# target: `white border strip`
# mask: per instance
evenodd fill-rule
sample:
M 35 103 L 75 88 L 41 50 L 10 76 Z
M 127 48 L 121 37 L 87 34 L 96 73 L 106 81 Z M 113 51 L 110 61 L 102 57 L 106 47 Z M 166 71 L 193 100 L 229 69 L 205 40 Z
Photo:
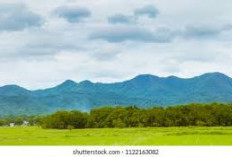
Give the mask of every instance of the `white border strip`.
M 70 157 L 81 156 L 85 157 L 92 156 L 99 157 L 97 156 L 116 157 L 138 156 L 145 157 L 232 157 L 232 147 L 226 146 L 220 147 L 222 146 L 164 146 L 0 146 L 0 156 L 3 157 Z M 153 150 L 153 154 L 140 154 L 142 153 L 146 153 L 150 150 Z M 91 152 L 93 153 L 97 151 L 103 153 L 103 154 L 87 154 Z M 108 154 L 104 154 L 106 151 Z M 120 154 L 116 153 L 120 152 Z M 113 154 L 108 153 L 110 152 Z M 79 153 L 82 152 L 82 154 Z

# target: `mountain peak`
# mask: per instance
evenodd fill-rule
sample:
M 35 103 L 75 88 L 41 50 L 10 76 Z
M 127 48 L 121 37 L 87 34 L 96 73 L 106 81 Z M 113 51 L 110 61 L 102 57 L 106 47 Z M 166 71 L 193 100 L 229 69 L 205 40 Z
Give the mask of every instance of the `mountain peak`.
M 153 75 L 147 74 L 141 74 L 143 75 L 139 75 L 130 80 L 124 81 L 124 83 L 128 83 L 126 84 L 130 86 L 130 88 L 134 87 L 138 88 L 136 87 L 149 86 L 161 78 L 158 77 Z
M 12 93 L 10 94 L 15 93 L 13 94 L 18 93 L 30 92 L 28 90 L 17 85 L 6 85 L 1 87 L 0 88 L 0 93 L 1 93 L 7 94 Z
M 212 72 L 210 73 L 206 73 L 202 75 L 206 75 L 217 76 L 228 76 L 224 74 L 219 72 Z
M 5 89 L 14 90 L 26 90 L 26 89 L 21 87 L 17 85 L 4 85 L 6 86 L 2 86 L 1 89 Z
M 86 80 L 79 83 L 79 85 L 81 85 L 83 87 L 92 87 L 93 84 L 94 86 L 94 83 L 90 82 L 92 81 Z
M 140 75 L 139 75 L 133 78 L 132 80 L 141 80 L 139 81 L 146 80 L 156 79 L 160 77 L 154 75 L 148 74 L 142 74 Z
M 87 80 L 80 82 L 80 84 L 93 84 L 91 81 Z
M 65 81 L 61 84 L 58 86 L 67 87 L 68 87 L 76 85 L 77 83 L 71 80 L 67 80 Z
M 221 79 L 226 78 L 226 79 L 230 78 L 231 79 L 230 77 L 222 73 L 218 72 L 213 72 L 211 73 L 206 73 L 197 77 L 198 78 L 210 78 Z
M 176 76 L 173 75 L 165 77 L 160 77 L 155 75 L 145 74 L 141 74 L 143 75 L 139 75 L 132 79 L 132 80 L 143 81 L 151 81 L 166 80 L 178 80 L 183 79 Z
M 180 78 L 176 76 L 172 75 L 169 76 L 165 78 L 168 79 L 182 79 L 184 78 Z

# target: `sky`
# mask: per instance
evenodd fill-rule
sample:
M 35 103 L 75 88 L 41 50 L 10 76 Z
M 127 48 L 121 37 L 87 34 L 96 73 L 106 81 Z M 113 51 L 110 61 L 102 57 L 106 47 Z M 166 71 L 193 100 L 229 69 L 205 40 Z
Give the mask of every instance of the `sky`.
M 96 0 L 1 0 L 0 3 L 0 86 L 11 84 L 16 84 L 29 89 L 41 89 L 54 86 L 68 79 L 76 81 L 90 80 L 94 82 L 115 82 L 130 79 L 140 74 L 151 74 L 164 77 L 171 75 L 187 78 L 210 72 L 221 72 L 232 77 L 232 0 L 226 0 L 183 0 Z

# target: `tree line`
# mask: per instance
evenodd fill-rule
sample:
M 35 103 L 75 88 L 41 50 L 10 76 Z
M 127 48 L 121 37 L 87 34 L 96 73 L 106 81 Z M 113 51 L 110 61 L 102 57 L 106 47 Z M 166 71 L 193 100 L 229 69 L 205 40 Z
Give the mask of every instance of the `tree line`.
M 17 115 L 19 116 L 14 115 L 10 115 L 8 116 L 0 117 L 0 126 L 7 126 L 11 123 L 14 123 L 16 125 L 23 125 L 24 120 L 25 121 L 29 122 L 29 125 L 39 125 L 41 121 L 42 117 L 37 115 L 33 115 L 29 116 L 25 115 Z
M 59 111 L 50 115 L 44 116 L 40 118 L 38 123 L 44 128 L 64 129 L 85 128 L 113 128 L 136 127 L 160 127 L 183 126 L 232 126 L 232 104 L 223 104 L 213 103 L 211 104 L 193 104 L 180 106 L 164 107 L 156 107 L 145 109 L 134 106 L 128 107 L 105 107 L 94 109 L 88 113 L 77 111 Z

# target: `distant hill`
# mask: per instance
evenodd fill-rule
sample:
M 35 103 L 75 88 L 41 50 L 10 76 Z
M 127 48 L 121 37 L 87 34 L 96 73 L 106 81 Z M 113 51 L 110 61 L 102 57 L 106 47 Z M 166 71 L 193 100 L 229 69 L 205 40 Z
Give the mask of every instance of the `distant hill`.
M 53 88 L 42 90 L 31 91 L 15 85 L 9 85 L 0 87 L 0 115 L 37 114 L 44 114 L 53 112 L 57 110 L 64 109 L 68 110 L 75 109 L 87 111 L 93 108 L 109 105 L 112 106 L 121 105 L 125 106 L 134 105 L 141 107 L 163 106 L 185 104 L 194 102 L 203 103 L 219 102 L 224 103 L 232 102 L 232 78 L 220 73 L 208 73 L 203 75 L 187 79 L 179 78 L 174 76 L 166 77 L 161 77 L 150 75 L 140 75 L 132 79 L 123 82 L 106 84 L 104 83 L 93 83 L 89 81 L 85 81 L 78 83 L 71 80 L 68 80 Z

